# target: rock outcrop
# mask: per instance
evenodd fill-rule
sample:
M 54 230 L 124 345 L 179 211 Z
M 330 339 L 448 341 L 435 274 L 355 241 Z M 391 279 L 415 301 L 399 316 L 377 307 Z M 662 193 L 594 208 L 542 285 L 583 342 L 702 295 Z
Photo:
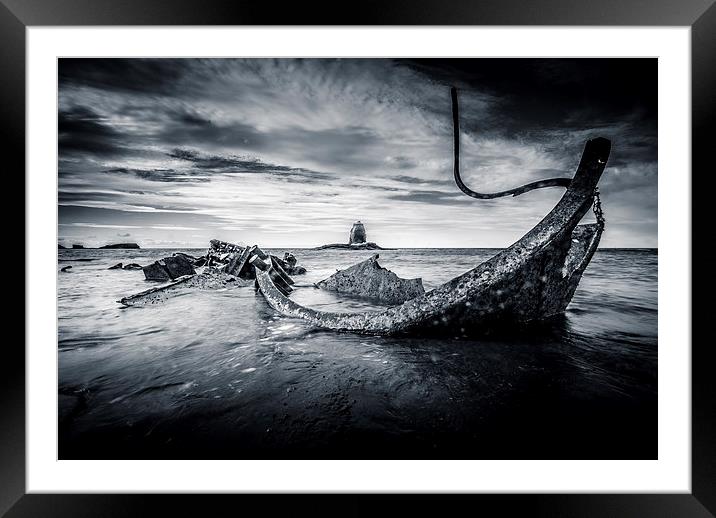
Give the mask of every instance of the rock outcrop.
M 180 256 L 167 257 L 150 265 L 143 267 L 143 271 L 147 280 L 158 281 L 162 281 L 173 280 L 186 275 L 192 275 L 196 273 L 191 262 Z
M 315 248 L 313 250 L 337 249 L 350 250 L 386 250 L 382 247 L 373 242 L 366 242 L 368 243 L 354 244 L 342 244 L 340 243 L 323 245 Z
M 84 246 L 80 244 L 73 244 L 72 247 L 72 249 L 84 249 Z
M 171 256 L 164 259 L 164 264 L 171 278 L 174 279 L 186 275 L 191 275 L 196 273 L 191 262 L 182 257 Z
M 385 249 L 375 243 L 367 241 L 367 235 L 364 224 L 360 221 L 358 221 L 353 224 L 349 234 L 349 243 L 336 243 L 324 245 L 314 248 L 314 250 L 336 249 L 351 250 L 381 250 Z
M 140 270 L 144 268 L 140 265 L 136 263 L 131 263 L 124 265 L 120 262 L 108 268 L 110 270 L 118 269 L 129 270 Z
M 317 283 L 318 288 L 332 291 L 374 299 L 387 304 L 399 304 L 417 297 L 425 293 L 421 278 L 411 279 L 402 279 L 394 273 L 379 265 L 377 260 L 380 255 L 376 254 L 370 258 L 344 270 L 340 270 L 331 276 Z
M 349 238 L 349 244 L 353 245 L 358 244 L 366 243 L 367 241 L 366 231 L 364 226 L 360 220 L 354 223 L 350 231 Z

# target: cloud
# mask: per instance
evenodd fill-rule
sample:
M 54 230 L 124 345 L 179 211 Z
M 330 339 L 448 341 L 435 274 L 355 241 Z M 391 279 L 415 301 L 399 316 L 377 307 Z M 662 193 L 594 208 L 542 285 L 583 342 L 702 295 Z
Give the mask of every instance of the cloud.
M 256 158 L 233 156 L 205 155 L 197 151 L 185 149 L 174 149 L 166 155 L 179 160 L 190 162 L 195 168 L 206 171 L 224 174 L 239 173 L 265 173 L 287 178 L 297 177 L 304 181 L 321 181 L 335 177 L 330 174 L 305 169 L 267 163 Z
M 450 84 L 460 88 L 461 171 L 466 184 L 480 193 L 506 189 L 544 178 L 573 176 L 586 140 L 600 134 L 613 140 L 612 155 L 600 185 L 612 237 L 605 235 L 605 244 L 655 243 L 657 198 L 656 59 L 428 59 L 63 59 L 59 59 L 59 216 L 65 232 L 81 232 L 85 224 L 105 225 L 108 240 L 112 226 L 132 229 L 133 240 L 149 243 L 185 243 L 200 246 L 213 237 L 280 245 L 308 246 L 345 238 L 346 226 L 358 218 L 369 224 L 373 238 L 395 246 L 505 246 L 544 216 L 561 196 L 562 189 L 550 189 L 494 202 L 473 200 L 458 191 L 453 179 Z
M 60 153 L 64 155 L 68 153 L 88 153 L 104 155 L 115 154 L 121 150 L 121 143 L 120 134 L 104 119 L 90 108 L 85 106 L 79 106 L 66 111 L 60 111 L 58 115 L 58 141 Z
M 208 182 L 210 179 L 202 175 L 197 175 L 187 171 L 179 171 L 172 169 L 143 169 L 120 167 L 106 170 L 106 174 L 118 174 L 123 175 L 130 174 L 142 179 L 154 182 L 175 182 L 179 183 Z
M 58 69 L 59 82 L 61 88 L 76 86 L 88 87 L 104 91 L 112 91 L 136 93 L 159 94 L 171 94 L 177 91 L 181 77 L 190 65 L 190 60 L 172 59 L 74 58 L 60 58 Z
M 454 205 L 458 206 L 473 203 L 475 201 L 461 193 L 448 193 L 440 191 L 410 191 L 406 193 L 394 194 L 385 197 L 390 200 L 413 202 L 442 205 Z

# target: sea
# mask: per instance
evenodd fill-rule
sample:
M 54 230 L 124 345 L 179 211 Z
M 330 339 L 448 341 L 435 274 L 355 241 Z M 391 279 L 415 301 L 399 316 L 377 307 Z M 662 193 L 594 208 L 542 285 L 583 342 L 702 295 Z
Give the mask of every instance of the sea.
M 596 253 L 564 315 L 538 325 L 474 337 L 380 337 L 326 331 L 273 311 L 252 285 L 215 290 L 186 290 L 157 305 L 124 308 L 117 300 L 160 284 L 145 280 L 142 270 L 107 269 L 118 262 L 146 265 L 178 251 L 199 256 L 207 249 L 145 249 L 137 250 L 75 249 L 58 251 L 58 442 L 60 459 L 657 459 L 657 249 L 601 249 Z M 499 249 L 406 249 L 371 251 L 287 249 L 266 249 L 277 256 L 291 250 L 308 273 L 295 277 L 298 287 L 290 297 L 315 309 L 352 312 L 381 309 L 375 302 L 341 296 L 317 289 L 311 284 L 379 252 L 379 263 L 404 278 L 421 278 L 427 291 L 491 258 Z

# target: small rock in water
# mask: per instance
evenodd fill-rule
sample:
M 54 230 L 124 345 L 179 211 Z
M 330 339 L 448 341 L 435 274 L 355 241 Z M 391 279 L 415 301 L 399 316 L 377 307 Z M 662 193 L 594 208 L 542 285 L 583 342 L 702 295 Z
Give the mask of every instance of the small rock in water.
M 123 268 L 123 264 L 121 262 L 116 264 L 115 265 L 108 268 L 110 270 L 117 269 L 121 269 Z
M 292 268 L 297 265 L 297 260 L 295 256 L 291 253 L 289 252 L 285 252 L 283 258 L 283 262 L 287 264 L 287 265 Z
M 164 281 L 171 280 L 168 272 L 164 266 L 158 261 L 142 268 L 145 275 L 146 280 L 160 281 Z
M 183 257 L 178 256 L 176 257 L 168 257 L 164 259 L 164 263 L 169 274 L 172 279 L 187 275 L 192 275 L 196 273 L 190 261 Z
M 129 263 L 131 264 L 124 265 L 123 268 L 125 270 L 141 270 L 143 267 L 140 265 L 136 263 Z
M 61 272 L 69 273 L 69 271 L 72 267 L 71 264 L 70 266 L 66 266 L 62 268 L 61 267 Z
M 175 252 L 177 253 L 171 254 L 175 257 L 180 257 L 191 263 L 195 263 L 197 262 L 199 258 L 197 258 L 188 254 L 181 252 Z
M 183 256 L 175 256 L 173 257 L 167 257 L 150 265 L 143 267 L 146 280 L 153 280 L 162 281 L 173 280 L 186 275 L 192 275 L 196 273 L 191 262 Z

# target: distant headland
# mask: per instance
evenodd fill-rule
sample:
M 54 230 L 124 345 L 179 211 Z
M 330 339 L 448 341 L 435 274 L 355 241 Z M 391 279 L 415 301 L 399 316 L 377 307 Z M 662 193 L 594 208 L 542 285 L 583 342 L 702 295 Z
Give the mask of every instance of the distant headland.
M 114 243 L 98 247 L 100 249 L 140 249 L 140 246 L 136 243 Z M 73 244 L 71 248 L 74 249 L 85 249 L 84 245 L 78 244 Z M 68 249 L 64 246 L 62 244 L 58 244 L 58 249 Z
M 136 243 L 117 243 L 113 244 L 110 244 L 99 247 L 101 249 L 138 249 L 140 248 L 138 244 Z
M 367 242 L 367 235 L 364 224 L 360 221 L 358 221 L 353 224 L 349 234 L 349 243 L 337 243 L 324 245 L 314 248 L 314 250 L 334 249 L 357 250 L 382 250 L 386 249 L 373 242 Z

